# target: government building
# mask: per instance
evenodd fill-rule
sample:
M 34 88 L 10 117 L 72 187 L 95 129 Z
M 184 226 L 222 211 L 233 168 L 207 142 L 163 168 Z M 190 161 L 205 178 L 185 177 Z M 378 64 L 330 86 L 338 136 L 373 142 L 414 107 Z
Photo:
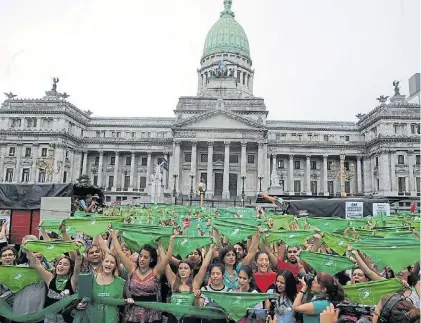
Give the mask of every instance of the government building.
M 408 96 L 401 94 L 398 83 L 390 80 L 392 92 L 378 97 L 379 104 L 366 114 L 357 114 L 358 122 L 305 121 L 271 120 L 264 99 L 253 95 L 254 71 L 247 35 L 236 19 L 231 7 L 231 0 L 224 0 L 224 10 L 207 35 L 197 74 L 197 96 L 180 96 L 173 117 L 152 118 L 146 117 L 108 118 L 96 117 L 88 110 L 83 110 L 71 104 L 67 94 L 59 92 L 59 78 L 53 78 L 52 88 L 41 98 L 21 98 L 9 92 L 0 109 L 0 183 L 73 183 L 82 175 L 87 175 L 93 184 L 104 188 L 106 202 L 127 201 L 149 202 L 157 189 L 157 177 L 162 196 L 169 201 L 174 196 L 196 195 L 199 180 L 206 182 L 206 198 L 226 200 L 246 196 L 254 199 L 259 192 L 270 192 L 270 187 L 277 187 L 281 195 L 300 196 L 374 195 L 391 196 L 420 196 L 420 119 L 419 72 L 410 79 L 410 92 Z

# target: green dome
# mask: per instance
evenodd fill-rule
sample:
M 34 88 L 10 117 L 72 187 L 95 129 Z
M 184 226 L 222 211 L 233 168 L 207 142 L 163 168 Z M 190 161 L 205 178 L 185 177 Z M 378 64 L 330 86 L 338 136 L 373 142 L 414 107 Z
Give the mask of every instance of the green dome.
M 231 0 L 225 0 L 224 2 L 225 10 L 221 14 L 220 19 L 213 25 L 206 38 L 204 46 L 203 56 L 215 53 L 227 52 L 234 53 L 240 53 L 249 57 L 250 55 L 249 43 L 245 32 L 241 25 L 234 19 L 234 14 L 231 10 Z

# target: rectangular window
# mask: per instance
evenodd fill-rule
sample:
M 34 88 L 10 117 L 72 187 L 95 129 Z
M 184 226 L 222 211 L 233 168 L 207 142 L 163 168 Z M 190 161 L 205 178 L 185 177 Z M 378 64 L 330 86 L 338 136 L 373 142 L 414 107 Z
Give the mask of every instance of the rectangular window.
M 310 182 L 311 190 L 311 191 L 313 195 L 317 195 L 317 181 L 312 181 Z
M 147 166 L 147 157 L 142 157 L 141 160 L 141 166 Z
M 101 132 L 100 131 L 96 131 L 96 137 L 100 137 L 101 136 Z
M 200 172 L 200 179 L 198 180 L 203 180 L 205 184 L 206 182 L 207 184 L 207 174 L 206 172 L 202 172 L 201 174 Z
M 111 196 L 105 196 L 105 201 L 107 202 L 111 202 Z
M 116 196 L 116 201 L 121 201 L 122 200 L 121 196 Z
M 278 133 L 277 135 L 276 133 L 276 140 L 279 141 L 280 141 L 281 137 L 282 136 Z
M 416 190 L 419 194 L 421 192 L 420 179 L 420 177 L 416 177 Z
M 213 156 L 213 162 L 218 162 L 216 161 L 224 162 L 224 154 L 220 153 L 214 153 Z
M 7 168 L 6 171 L 6 177 L 5 181 L 8 182 L 12 182 L 13 180 L 14 169 L 12 168 Z
M 406 192 L 406 184 L 405 177 L 398 177 L 398 191 L 401 193 Z
M 41 172 L 40 170 L 38 180 L 39 183 L 44 183 L 45 181 L 45 172 Z
M 239 155 L 237 154 L 233 154 L 229 156 L 229 163 L 236 164 L 238 164 L 239 160 Z
M 299 180 L 294 180 L 294 192 L 296 193 L 300 193 L 301 191 L 301 181 Z
M 294 169 L 300 169 L 301 163 L 299 160 L 295 160 L 294 163 Z
M 375 160 L 375 166 L 378 167 L 379 165 L 379 157 L 376 157 Z
M 331 195 L 335 194 L 334 193 L 334 181 L 328 181 L 328 193 Z
M 313 137 L 313 135 L 311 134 L 307 134 L 308 140 L 311 141 L 312 141 Z
M 136 133 L 134 132 L 132 132 L 131 135 L 132 138 L 135 138 Z
M 163 157 L 158 157 L 157 160 L 158 165 L 161 165 L 163 163 L 164 159 Z
M 350 136 L 345 136 L 345 141 L 349 142 L 350 140 Z
M 317 164 L 317 162 L 315 161 L 310 161 L 310 166 L 311 170 L 316 170 Z
M 22 171 L 22 177 L 21 182 L 29 182 L 30 169 L 28 168 L 24 168 Z
M 41 151 L 41 157 L 47 157 L 47 148 L 42 148 Z
M 100 157 L 98 156 L 96 156 L 95 159 L 94 165 L 97 166 L 99 165 L 99 161 Z
M 349 163 L 350 162 L 346 161 L 344 163 L 344 169 L 348 171 L 349 171 Z
M 345 193 L 349 194 L 351 193 L 350 190 L 350 181 L 345 181 Z
M 124 188 L 128 188 L 130 184 L 130 176 L 125 176 L 124 179 Z
M 420 134 L 420 125 L 418 124 L 411 124 L 411 134 Z
M 130 166 L 131 164 L 131 157 L 126 157 L 126 166 Z
M 202 153 L 200 157 L 202 158 L 200 159 L 202 163 L 207 162 L 208 162 L 208 154 L 206 153 Z
M 113 187 L 114 185 L 114 176 L 109 176 L 108 181 L 108 187 Z
M 123 196 L 122 199 L 122 201 L 126 201 L 127 200 L 127 196 Z
M 340 136 L 340 141 L 344 141 L 345 139 L 345 137 L 344 136 Z
M 332 169 L 333 161 L 328 161 L 327 164 L 327 170 L 331 170 Z
M 284 160 L 278 160 L 277 163 L 277 168 L 280 169 L 284 169 L 285 167 Z
M 297 136 L 299 141 L 301 141 L 303 136 L 302 134 L 298 134 L 298 136 Z
M 96 174 L 93 178 L 93 185 L 96 186 L 98 185 L 98 177 Z
M 16 151 L 16 147 L 9 147 L 9 156 L 11 157 L 15 156 Z
M 253 154 L 248 154 L 247 157 L 247 163 L 250 164 L 254 164 L 255 162 L 255 155 Z
M 191 152 L 186 152 L 184 155 L 184 162 L 189 163 L 191 163 L 191 159 L 192 155 Z
M 115 165 L 115 157 L 110 157 L 110 165 Z
M 140 189 L 142 189 L 146 188 L 146 177 L 140 177 L 139 186 Z
M 398 155 L 398 164 L 402 165 L 403 163 L 404 165 L 405 160 L 404 159 L 404 155 Z
M 70 152 L 67 150 L 66 149 L 65 158 L 68 159 L 69 157 Z
M 66 183 L 67 181 L 67 171 L 64 171 L 63 174 L 63 183 Z
M 323 137 L 325 142 L 329 141 L 329 136 L 328 135 L 324 135 Z
M 31 155 L 31 148 L 30 147 L 26 147 L 25 150 L 25 157 L 30 157 Z
M 416 155 L 416 165 L 420 165 L 420 155 Z
M 119 138 L 121 137 L 121 132 L 116 132 L 116 137 Z

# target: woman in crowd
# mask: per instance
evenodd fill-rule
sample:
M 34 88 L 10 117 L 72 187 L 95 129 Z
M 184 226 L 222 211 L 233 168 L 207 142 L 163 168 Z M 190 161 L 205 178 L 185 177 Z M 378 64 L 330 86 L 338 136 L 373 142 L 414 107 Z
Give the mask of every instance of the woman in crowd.
M 296 321 L 294 312 L 292 306 L 297 294 L 296 287 L 296 281 L 293 274 L 287 270 L 280 270 L 277 274 L 276 280 L 274 285 L 266 293 L 273 293 L 279 295 L 277 299 L 265 301 L 265 309 L 267 309 L 269 313 L 276 317 L 278 323 L 295 323 Z
M 34 267 L 39 272 L 45 283 L 48 289 L 45 301 L 44 307 L 51 305 L 66 297 L 72 295 L 76 292 L 78 285 L 78 279 L 82 260 L 82 256 L 79 253 L 75 263 L 69 256 L 62 256 L 57 262 L 55 269 L 54 274 L 46 270 L 36 258 L 29 252 L 26 253 L 32 258 L 30 262 L 34 263 Z M 70 313 L 58 313 L 46 317 L 44 323 L 70 323 L 74 321 Z
M 372 323 L 409 323 L 420 322 L 420 311 L 419 307 L 414 306 L 412 302 L 408 300 L 400 294 L 395 294 L 391 296 L 387 296 L 383 297 L 381 301 L 377 304 L 376 309 L 374 313 Z
M 309 287 L 304 279 L 300 279 L 302 286 L 302 288 L 295 298 L 292 308 L 295 312 L 303 314 L 303 323 L 320 323 L 319 315 L 328 307 L 330 303 L 342 301 L 344 300 L 344 292 L 342 286 L 337 283 L 332 276 L 327 273 L 319 272 L 312 282 L 311 286 Z M 303 296 L 310 290 L 314 295 L 311 301 L 307 303 L 303 303 Z
M 0 252 L 1 260 L 1 265 L 6 266 L 14 265 L 16 260 L 17 254 L 16 250 L 12 247 L 11 247 L 5 246 L 7 247 L 3 247 Z
M 140 249 L 138 258 L 135 265 L 123 252 L 121 246 L 113 229 L 109 229 L 110 234 L 113 242 L 114 247 L 124 266 L 127 269 L 129 277 L 128 282 L 127 299 L 129 304 L 135 301 L 161 301 L 160 296 L 160 280 L 161 276 L 164 272 L 167 265 L 171 259 L 174 247 L 174 240 L 175 236 L 171 236 L 167 254 L 161 255 L 161 259 L 158 263 L 158 255 L 156 249 L 149 245 L 145 245 Z M 137 322 L 148 323 L 161 321 L 161 313 L 155 309 L 151 309 L 130 305 L 125 318 L 129 322 Z
M 104 297 L 111 299 L 119 300 L 123 299 L 123 294 L 125 282 L 122 278 L 118 277 L 119 273 L 118 271 L 119 263 L 118 257 L 114 254 L 109 253 L 105 257 L 96 274 L 94 274 L 93 285 L 93 303 L 88 304 L 86 303 L 79 303 L 77 307 L 78 310 L 85 310 L 85 313 L 79 313 L 75 320 L 75 323 L 82 323 L 94 321 L 104 323 L 114 323 L 119 322 L 119 312 L 117 306 L 102 304 L 95 302 L 95 299 L 99 297 Z

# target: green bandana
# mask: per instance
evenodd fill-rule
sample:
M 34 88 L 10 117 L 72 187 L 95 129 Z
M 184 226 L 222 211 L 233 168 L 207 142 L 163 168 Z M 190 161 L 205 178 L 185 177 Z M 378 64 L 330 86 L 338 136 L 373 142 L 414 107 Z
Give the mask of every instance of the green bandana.
M 74 241 L 55 241 L 35 240 L 31 240 L 22 245 L 23 248 L 33 252 L 42 254 L 49 263 L 59 256 L 67 252 L 79 250 L 80 253 L 84 253 L 83 252 L 82 248 L 78 247 Z
M 286 230 L 288 230 L 293 223 L 294 225 L 294 221 L 295 217 L 292 215 L 284 215 L 282 216 L 276 215 L 272 217 L 273 221 L 273 230 L 278 230 L 282 228 Z
M 312 231 L 302 230 L 283 230 L 275 231 L 271 230 L 265 234 L 266 238 L 264 239 L 270 244 L 274 244 L 272 243 L 283 241 L 290 246 L 301 245 L 305 243 L 307 239 L 311 238 L 313 233 Z
M 341 255 L 345 254 L 347 250 L 347 245 L 351 243 L 356 241 L 352 239 L 344 236 L 345 235 L 341 235 L 333 233 L 325 233 L 323 237 L 323 241 L 328 245 L 328 247 L 335 251 L 337 253 Z
M 11 266 L 0 266 L 0 283 L 8 287 L 12 292 L 16 292 L 20 290 L 29 285 L 42 281 L 42 278 L 36 269 L 31 268 L 27 267 Z
M 38 227 L 41 229 L 43 229 L 47 232 L 53 232 L 60 233 L 59 226 L 61 225 L 62 221 L 63 220 L 43 220 L 42 222 L 42 226 Z
M 311 228 L 312 229 L 313 229 L 317 228 L 323 232 L 331 232 L 339 230 L 345 230 L 345 229 L 348 225 L 348 221 L 345 220 L 341 218 L 331 217 L 307 217 L 306 219 L 309 224 L 310 224 Z
M 257 227 L 255 228 L 251 226 L 247 226 L 242 224 L 240 218 L 239 221 L 235 224 L 225 222 L 216 220 L 213 221 L 213 226 L 224 236 L 233 244 L 234 243 L 241 242 L 253 235 L 258 231 Z
M 306 262 L 317 272 L 326 272 L 333 276 L 337 273 L 348 269 L 353 268 L 354 264 L 347 257 L 337 256 L 326 254 L 317 253 L 304 251 L 301 251 L 300 255 L 300 259 L 304 260 Z
M 208 237 L 200 237 L 180 236 L 176 236 L 174 242 L 174 248 L 173 255 L 178 255 L 182 258 L 186 258 L 191 252 L 197 249 L 208 245 L 212 243 L 212 238 Z M 168 249 L 170 237 L 163 237 L 162 239 L 164 247 Z
M 55 286 L 58 291 L 62 291 L 64 290 L 66 285 L 70 278 L 70 275 L 57 275 L 56 278 L 55 282 Z
M 72 235 L 77 233 L 82 232 L 89 236 L 94 237 L 100 234 L 102 234 L 108 231 L 108 227 L 109 223 L 120 222 L 122 221 L 122 217 L 114 216 L 109 216 L 107 217 L 100 217 L 78 218 L 70 218 L 63 220 L 66 227 L 67 232 Z
M 345 297 L 347 301 L 353 302 L 365 305 L 375 305 L 384 297 L 396 293 L 402 289 L 402 285 L 400 281 L 394 278 L 395 279 L 387 279 L 374 281 L 363 283 L 359 283 L 343 286 L 345 293 Z
M 223 292 L 205 291 L 201 292 L 207 297 L 214 300 L 218 304 L 226 311 L 233 320 L 237 321 L 246 315 L 247 309 L 255 306 L 259 303 L 267 299 L 274 299 L 278 297 L 278 295 L 274 294 L 259 293 L 237 292 Z

